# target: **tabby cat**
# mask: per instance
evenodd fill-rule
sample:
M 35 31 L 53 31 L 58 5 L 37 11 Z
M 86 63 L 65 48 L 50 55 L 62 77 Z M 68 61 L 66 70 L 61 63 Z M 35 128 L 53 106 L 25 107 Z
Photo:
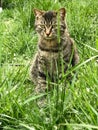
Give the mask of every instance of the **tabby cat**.
M 75 46 L 73 41 L 70 37 L 68 32 L 65 20 L 66 12 L 65 8 L 62 8 L 57 11 L 43 11 L 36 9 L 34 9 L 35 21 L 35 27 L 39 37 L 38 46 L 38 50 L 33 60 L 33 62 L 31 66 L 30 71 L 31 78 L 36 86 L 35 89 L 36 93 L 43 92 L 46 90 L 47 82 L 50 81 L 50 83 L 53 83 L 57 81 L 57 79 L 62 77 L 62 73 L 66 73 L 67 70 L 69 65 L 73 66 L 77 64 L 79 60 L 79 57 Z

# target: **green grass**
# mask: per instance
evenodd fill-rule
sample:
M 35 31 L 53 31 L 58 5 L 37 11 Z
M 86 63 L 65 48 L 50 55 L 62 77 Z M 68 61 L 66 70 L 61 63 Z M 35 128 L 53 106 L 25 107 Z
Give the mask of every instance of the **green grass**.
M 0 13 L 0 129 L 5 130 L 67 130 L 98 130 L 98 63 L 95 61 L 98 60 L 98 0 L 79 0 L 81 1 L 73 0 L 68 1 L 66 0 L 60 0 L 60 2 L 57 0 L 49 0 L 47 1 L 43 0 L 39 0 L 35 1 L 31 0 L 26 1 L 27 0 L 7 0 L 3 1 L 4 9 L 2 13 Z M 46 10 L 50 10 L 55 9 L 57 10 L 61 7 L 65 7 L 67 11 L 67 21 L 70 34 L 74 39 L 76 43 L 79 52 L 80 58 L 80 64 L 70 71 L 76 70 L 78 73 L 78 79 L 75 78 L 75 75 L 71 86 L 70 84 L 63 86 L 63 83 L 59 81 L 54 90 L 50 93 L 46 95 L 47 103 L 46 107 L 40 108 L 37 106 L 35 100 L 42 97 L 43 95 L 36 96 L 33 91 L 34 87 L 29 77 L 29 73 L 30 63 L 36 51 L 37 45 L 37 35 L 34 28 L 34 19 L 33 8 L 37 8 Z M 62 91 L 61 88 L 65 88 L 66 87 L 66 91 Z

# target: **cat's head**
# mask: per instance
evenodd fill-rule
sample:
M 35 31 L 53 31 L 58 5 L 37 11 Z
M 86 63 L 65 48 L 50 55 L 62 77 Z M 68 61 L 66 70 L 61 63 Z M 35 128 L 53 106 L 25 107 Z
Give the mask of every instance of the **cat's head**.
M 58 30 L 60 33 L 59 32 L 60 36 L 64 33 L 66 26 L 64 21 L 66 13 L 66 12 L 65 8 L 62 8 L 57 11 L 43 11 L 36 9 L 34 9 L 35 21 L 35 26 L 36 30 L 41 37 L 48 40 L 50 39 L 54 39 L 58 37 Z

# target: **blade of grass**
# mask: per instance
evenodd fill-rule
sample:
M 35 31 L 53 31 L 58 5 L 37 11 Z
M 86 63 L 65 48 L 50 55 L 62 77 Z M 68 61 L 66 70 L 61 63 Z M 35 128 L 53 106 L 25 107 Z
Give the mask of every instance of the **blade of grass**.
M 88 124 L 72 124 L 66 123 L 62 123 L 57 126 L 71 126 L 81 128 L 79 127 L 85 128 L 87 128 L 90 129 L 88 128 L 95 129 L 97 130 L 98 128 L 98 126 L 96 126 Z

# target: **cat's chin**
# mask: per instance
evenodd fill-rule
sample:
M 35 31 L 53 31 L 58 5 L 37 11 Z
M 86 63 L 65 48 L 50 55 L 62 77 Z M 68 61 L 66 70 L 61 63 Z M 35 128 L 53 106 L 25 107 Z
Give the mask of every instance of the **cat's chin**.
M 52 40 L 56 39 L 55 35 L 54 37 L 44 37 L 45 40 Z

